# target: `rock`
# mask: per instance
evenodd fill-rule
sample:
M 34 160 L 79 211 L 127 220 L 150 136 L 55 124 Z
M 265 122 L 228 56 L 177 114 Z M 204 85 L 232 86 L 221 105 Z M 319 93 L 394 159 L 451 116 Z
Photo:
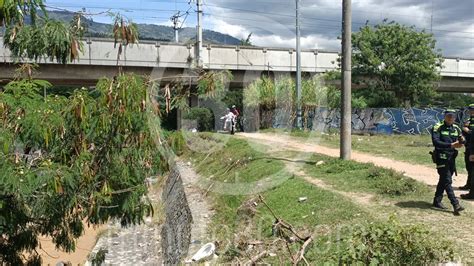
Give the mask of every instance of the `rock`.
M 275 257 L 278 255 L 274 253 L 269 253 L 267 254 L 271 257 Z
M 68 261 L 69 262 L 61 261 L 57 263 L 56 262 L 56 266 L 72 266 L 72 263 Z
M 146 179 L 146 183 L 150 185 L 151 184 L 157 183 L 158 182 L 158 178 L 154 177 L 149 177 L 147 178 Z
M 318 161 L 316 164 L 316 166 L 319 166 L 324 164 L 326 162 L 322 161 Z
M 298 202 L 303 202 L 307 200 L 307 197 L 299 197 Z
M 215 247 L 214 243 L 208 243 L 203 246 L 195 253 L 191 259 L 191 261 L 196 262 L 203 261 L 210 258 L 214 255 L 216 247 Z

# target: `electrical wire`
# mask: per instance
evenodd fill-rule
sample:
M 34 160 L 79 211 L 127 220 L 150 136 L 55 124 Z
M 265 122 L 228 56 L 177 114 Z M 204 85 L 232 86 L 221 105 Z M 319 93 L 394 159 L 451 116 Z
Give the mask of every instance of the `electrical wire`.
M 302 15 L 302 26 L 314 26 L 319 28 L 339 30 L 342 22 L 339 20 L 331 19 L 311 18 Z M 213 7 L 249 13 L 264 15 L 267 17 L 277 16 L 278 17 L 284 17 L 294 19 L 295 15 L 286 14 L 246 9 L 225 7 L 209 4 L 208 5 L 207 0 L 204 4 L 205 7 L 209 8 Z M 467 34 L 472 35 L 474 32 L 439 29 L 431 29 L 436 38 L 449 38 L 473 40 L 474 37 L 470 36 L 454 36 L 449 33 L 458 34 Z M 141 8 L 112 8 L 100 6 L 88 6 L 85 8 L 104 9 L 109 10 L 95 14 L 89 14 L 92 15 L 99 15 L 107 13 L 111 9 L 115 10 L 136 11 L 151 11 L 167 13 L 175 10 L 165 9 L 149 8 L 145 9 Z M 208 12 L 203 12 L 204 16 L 243 21 L 249 21 L 269 24 L 271 23 L 260 20 L 240 17 L 239 18 L 228 16 L 221 16 Z M 173 1 L 169 0 L 170 1 L 159 1 L 161 2 L 186 3 L 191 6 L 179 16 L 184 18 L 179 28 L 183 27 L 185 22 L 192 11 L 194 11 L 190 2 L 178 1 L 177 0 Z M 79 6 L 64 5 L 61 7 L 56 7 L 48 5 L 47 7 L 53 9 L 67 11 L 66 7 L 82 8 Z M 165 19 L 165 17 L 147 16 L 133 16 L 138 18 Z M 367 24 L 366 22 L 353 21 L 353 26 L 363 26 Z M 323 22 L 336 23 L 334 24 L 316 24 L 312 22 Z M 419 27 L 414 27 L 418 30 L 427 30 L 427 29 Z M 255 26 L 255 23 L 245 25 L 251 26 Z M 408 16 L 411 17 L 418 18 L 421 16 Z M 262 1 L 269 4 L 271 2 Z M 376 13 L 374 12 L 366 12 L 369 13 Z

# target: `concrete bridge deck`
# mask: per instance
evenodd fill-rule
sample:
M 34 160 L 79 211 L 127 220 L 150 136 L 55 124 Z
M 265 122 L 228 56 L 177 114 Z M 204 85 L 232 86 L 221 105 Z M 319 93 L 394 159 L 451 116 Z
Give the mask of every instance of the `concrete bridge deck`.
M 46 79 L 56 84 L 85 85 L 94 84 L 100 77 L 116 75 L 117 63 L 129 71 L 160 77 L 174 76 L 188 70 L 195 58 L 195 48 L 191 45 L 185 45 L 145 41 L 125 48 L 118 63 L 117 58 L 118 48 L 114 47 L 113 40 L 103 39 L 91 39 L 83 42 L 85 51 L 78 60 L 67 65 L 62 65 L 47 59 L 43 59 L 36 63 L 41 65 L 37 78 Z M 204 69 L 215 70 L 231 70 L 235 78 L 233 86 L 242 86 L 259 77 L 262 73 L 283 74 L 290 74 L 296 72 L 296 52 L 292 49 L 255 47 L 247 47 L 216 45 L 203 46 L 202 60 Z M 439 85 L 439 91 L 468 92 L 474 92 L 474 59 L 445 58 L 441 74 L 443 78 Z M 334 52 L 311 49 L 302 51 L 302 71 L 311 74 L 321 73 L 338 68 L 337 61 L 339 54 Z M 0 42 L 0 80 L 7 80 L 13 77 L 15 67 L 14 63 L 20 61 L 11 55 L 10 51 L 4 47 L 2 39 Z

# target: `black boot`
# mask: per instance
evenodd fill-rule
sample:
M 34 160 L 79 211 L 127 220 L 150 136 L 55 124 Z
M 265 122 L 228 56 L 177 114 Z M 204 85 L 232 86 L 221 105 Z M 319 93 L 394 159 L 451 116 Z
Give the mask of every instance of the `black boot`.
M 458 202 L 457 204 L 453 205 L 454 211 L 454 215 L 460 215 L 460 211 L 461 212 L 465 210 Z
M 468 200 L 474 200 L 474 193 L 471 193 L 471 192 L 467 194 L 462 194 L 459 196 L 463 199 Z
M 461 187 L 459 187 L 459 190 L 466 190 L 466 191 L 470 190 L 470 186 L 471 185 L 467 184 Z
M 439 201 L 435 199 L 434 199 L 433 203 L 433 207 L 437 209 L 446 210 L 447 208 L 440 202 L 442 201 Z

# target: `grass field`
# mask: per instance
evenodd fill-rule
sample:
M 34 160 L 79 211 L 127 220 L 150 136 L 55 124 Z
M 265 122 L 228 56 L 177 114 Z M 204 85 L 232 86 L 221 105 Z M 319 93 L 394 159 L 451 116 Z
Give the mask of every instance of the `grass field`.
M 426 185 L 405 176 L 393 170 L 377 167 L 369 163 L 364 164 L 351 161 L 344 161 L 339 159 L 317 154 L 311 157 L 311 161 L 322 161 L 325 163 L 319 166 L 309 165 L 306 166 L 307 173 L 311 176 L 317 177 L 325 181 L 343 191 L 352 192 L 357 192 L 374 194 L 383 198 L 397 198 L 397 200 L 414 197 L 421 198 L 432 197 L 432 190 Z
M 281 158 L 292 158 L 291 152 L 283 151 L 267 153 L 255 143 L 249 144 L 245 139 L 229 138 L 216 134 L 199 134 L 198 146 L 205 147 L 199 152 L 185 151 L 184 156 L 193 166 L 202 177 L 215 183 L 214 188 L 221 184 L 234 186 L 240 192 L 254 192 L 262 184 L 269 180 L 279 180 L 278 184 L 267 188 L 259 193 L 277 216 L 293 225 L 300 232 L 310 233 L 319 230 L 312 249 L 307 254 L 307 260 L 334 263 L 334 247 L 342 248 L 336 244 L 341 236 L 337 228 L 348 226 L 356 226 L 384 220 L 396 212 L 404 222 L 415 223 L 427 220 L 439 221 L 438 215 L 442 215 L 442 220 L 450 219 L 449 213 L 439 214 L 430 212 L 428 203 L 432 196 L 431 189 L 425 185 L 403 176 L 396 172 L 371 165 L 352 162 L 347 162 L 321 155 L 314 155 L 302 166 L 307 175 L 323 181 L 332 187 L 329 189 L 311 184 L 287 168 L 287 162 Z M 220 193 L 214 189 L 210 189 L 208 194 L 214 202 L 215 213 L 209 231 L 213 237 L 227 244 L 220 247 L 220 262 L 234 262 L 249 258 L 246 250 L 242 248 L 242 242 L 259 240 L 267 241 L 272 239 L 272 225 L 274 219 L 271 213 L 258 199 L 257 195 L 232 195 Z M 373 201 L 362 204 L 351 198 L 352 192 L 374 196 Z M 281 263 L 282 256 L 269 257 L 262 261 L 269 263 Z M 429 243 L 443 243 L 444 235 L 440 233 L 435 240 Z M 290 251 L 296 253 L 298 246 L 291 246 Z M 428 229 L 438 230 L 440 228 L 431 228 L 432 224 L 427 222 Z M 284 254 L 288 250 L 278 250 L 278 254 Z M 319 161 L 324 161 L 323 165 L 315 165 Z M 462 219 L 464 224 L 470 216 Z M 299 197 L 306 197 L 301 203 Z M 211 146 L 220 147 L 214 150 Z
M 252 190 L 255 181 L 264 181 L 268 178 L 275 180 L 281 179 L 281 183 L 261 193 L 266 199 L 269 205 L 275 208 L 276 212 L 280 214 L 282 218 L 292 223 L 296 226 L 326 224 L 332 224 L 346 221 L 360 215 L 363 211 L 349 201 L 340 198 L 330 192 L 319 189 L 301 180 L 294 178 L 292 174 L 287 172 L 283 162 L 266 156 L 262 153 L 257 151 L 244 140 L 232 139 L 223 148 L 216 151 L 210 156 L 200 153 L 186 153 L 188 159 L 195 162 L 195 167 L 198 173 L 215 181 L 230 184 L 234 183 L 237 190 L 237 184 L 248 184 L 247 189 Z M 237 218 L 237 209 L 250 197 L 243 195 L 228 195 L 211 192 L 216 201 L 217 212 L 213 225 L 218 227 L 223 224 L 230 225 L 235 229 Z M 298 198 L 304 196 L 308 197 L 307 204 L 298 204 Z M 330 207 L 336 205 L 340 207 L 337 211 L 331 210 Z M 267 209 L 261 209 L 264 216 L 268 214 Z M 214 137 L 206 134 L 206 139 Z M 313 205 L 318 202 L 318 209 Z M 300 218 L 307 215 L 305 219 Z M 216 135 L 217 142 L 219 135 Z

